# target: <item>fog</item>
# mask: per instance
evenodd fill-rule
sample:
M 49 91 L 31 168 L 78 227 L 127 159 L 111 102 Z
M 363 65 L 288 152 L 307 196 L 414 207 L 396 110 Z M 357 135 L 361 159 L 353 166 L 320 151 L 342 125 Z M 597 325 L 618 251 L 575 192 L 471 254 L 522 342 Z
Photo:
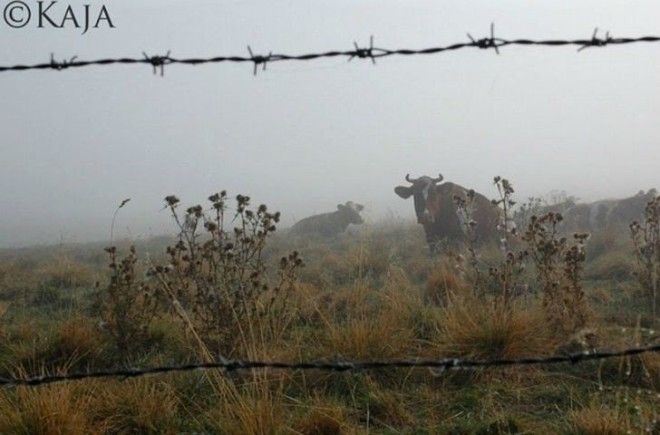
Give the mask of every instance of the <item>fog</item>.
M 166 67 L 164 77 L 153 76 L 151 66 L 137 65 L 0 74 L 0 205 L 0 247 L 107 239 L 113 212 L 123 198 L 133 198 L 117 217 L 116 237 L 141 238 L 172 231 L 166 210 L 162 212 L 163 197 L 173 193 L 192 206 L 218 190 L 244 194 L 283 212 L 285 226 L 307 215 L 334 210 L 337 203 L 352 200 L 366 205 L 365 216 L 370 223 L 389 217 L 413 219 L 412 205 L 392 193 L 406 173 L 436 175 L 493 196 L 492 177 L 499 174 L 513 181 L 519 199 L 560 189 L 585 200 L 627 196 L 660 185 L 658 166 L 660 154 L 660 44 L 633 44 L 576 51 L 574 47 L 504 47 L 498 57 L 493 50 L 468 49 L 436 55 L 380 59 L 374 67 L 369 60 L 322 59 L 310 62 L 276 62 L 254 77 L 250 63 Z M 174 57 L 245 54 L 248 43 L 256 53 L 299 53 L 351 48 L 354 40 L 366 45 L 372 33 L 378 47 L 417 48 L 465 41 L 467 31 L 476 37 L 486 36 L 492 20 L 500 37 L 557 38 L 589 37 L 596 26 L 617 36 L 660 34 L 658 1 L 441 1 L 221 1 L 105 0 L 117 29 L 90 30 L 85 36 L 72 29 L 12 29 L 0 24 L 0 64 L 47 62 L 52 51 L 58 60 L 77 55 L 80 59 L 172 53 Z

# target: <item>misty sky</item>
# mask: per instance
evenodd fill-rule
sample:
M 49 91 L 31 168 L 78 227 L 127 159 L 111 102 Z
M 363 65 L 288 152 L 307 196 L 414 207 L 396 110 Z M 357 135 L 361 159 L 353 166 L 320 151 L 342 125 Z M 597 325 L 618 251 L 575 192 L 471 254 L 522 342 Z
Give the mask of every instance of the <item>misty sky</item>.
M 445 178 L 493 197 L 492 177 L 499 174 L 512 180 L 521 198 L 560 189 L 584 199 L 630 196 L 639 190 L 660 186 L 660 44 L 636 44 L 575 52 L 575 48 L 505 47 L 500 55 L 475 49 L 431 56 L 382 58 L 374 68 L 369 61 L 329 59 L 303 63 L 276 63 L 254 78 L 250 64 L 167 67 L 164 78 L 153 76 L 150 66 L 123 66 L 0 74 L 0 205 L 0 246 L 107 239 L 114 207 L 127 196 L 133 199 L 118 217 L 116 235 L 136 238 L 163 233 L 170 228 L 162 197 L 174 193 L 191 205 L 222 189 L 246 194 L 283 212 L 286 225 L 309 214 L 334 210 L 337 203 L 352 200 L 366 204 L 366 219 L 373 222 L 386 215 L 413 219 L 413 206 L 392 193 L 406 174 L 443 174 Z M 660 34 L 660 4 L 656 0 L 618 1 L 417 1 L 411 0 L 255 1 L 105 0 L 117 28 L 92 31 L 82 36 L 74 29 L 10 29 L 0 23 L 0 64 L 46 62 L 53 51 L 59 60 L 76 55 L 82 59 L 164 53 L 169 49 L 175 57 L 246 54 L 247 43 L 257 52 L 297 53 L 351 48 L 353 41 L 366 42 L 372 33 L 378 46 L 394 48 L 443 45 L 485 35 L 492 20 L 500 37 L 561 38 L 589 37 L 596 26 L 618 36 Z M 83 0 L 70 0 L 78 9 Z

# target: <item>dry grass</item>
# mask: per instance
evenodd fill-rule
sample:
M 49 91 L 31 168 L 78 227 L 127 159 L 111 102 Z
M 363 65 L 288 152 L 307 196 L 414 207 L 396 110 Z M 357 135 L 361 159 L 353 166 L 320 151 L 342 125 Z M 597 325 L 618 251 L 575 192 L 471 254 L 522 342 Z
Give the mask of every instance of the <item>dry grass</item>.
M 527 428 L 530 419 L 537 423 L 538 433 L 556 433 L 559 427 L 578 433 L 616 433 L 629 422 L 626 407 L 593 406 L 573 411 L 576 403 L 590 403 L 598 375 L 606 385 L 633 385 L 649 389 L 660 387 L 660 356 L 645 355 L 606 365 L 563 366 L 554 372 L 543 369 L 513 375 L 474 379 L 432 374 L 424 370 L 345 373 L 256 371 L 227 374 L 216 371 L 120 381 L 87 382 L 0 391 L 0 433 L 223 433 L 232 434 L 453 433 L 513 433 L 509 420 Z M 554 353 L 565 337 L 552 336 L 540 301 L 531 296 L 504 307 L 485 297 L 475 296 L 447 259 L 426 257 L 417 227 L 360 233 L 358 240 L 344 238 L 331 242 L 303 241 L 310 255 L 302 252 L 307 265 L 276 318 L 244 323 L 239 358 L 290 361 L 321 359 L 367 360 L 416 357 L 514 358 Z M 33 374 L 50 371 L 130 365 L 144 366 L 217 359 L 223 348 L 214 345 L 190 318 L 193 308 L 184 302 L 177 307 L 165 297 L 167 311 L 161 310 L 132 350 L 120 354 L 112 351 L 112 338 L 98 324 L 98 313 L 82 291 L 74 308 L 59 308 L 47 304 L 38 307 L 10 298 L 0 304 L 0 358 L 15 371 L 26 367 Z M 86 284 L 88 269 L 58 259 L 52 267 L 39 266 L 39 281 L 67 287 Z M 616 307 L 622 297 L 611 290 L 612 275 L 591 285 L 591 296 Z M 626 255 L 606 237 L 598 263 L 589 263 L 599 279 L 599 268 L 610 261 L 618 265 Z M 634 345 L 640 338 L 617 337 L 601 323 L 594 326 L 600 340 L 614 348 Z M 15 262 L 5 270 L 0 263 L 0 283 L 11 293 L 30 284 L 32 275 L 20 275 L 20 286 L 1 274 L 24 269 Z M 264 258 L 275 259 L 293 247 L 285 239 Z M 609 315 L 608 323 L 636 317 L 635 309 Z M 281 321 L 274 335 L 269 320 Z M 239 332 L 228 326 L 225 334 L 239 336 Z M 655 402 L 648 398 L 645 413 Z M 60 274 L 56 269 L 63 265 L 68 269 Z M 500 252 L 484 253 L 496 257 Z
M 99 361 L 107 348 L 107 342 L 91 319 L 81 316 L 73 315 L 69 318 L 45 329 L 43 324 L 39 324 L 29 320 L 22 321 L 7 329 L 4 339 L 0 338 L 0 361 L 6 368 L 16 372 L 27 371 L 25 372 L 65 371 L 75 369 L 82 369 Z
M 414 328 L 412 328 L 413 313 L 419 306 L 419 299 L 401 291 L 400 286 L 405 284 L 405 279 L 392 268 L 388 275 L 384 289 L 379 292 L 361 284 L 342 290 L 333 296 L 334 301 L 322 316 L 325 320 L 324 328 L 320 331 L 325 354 L 362 359 L 374 359 L 400 356 L 410 352 L 415 352 Z
M 5 299 L 15 300 L 25 295 L 26 291 L 36 288 L 39 282 L 39 275 L 34 272 L 32 264 L 23 264 L 15 260 L 0 262 L 0 298 Z
M 64 384 L 32 388 L 21 387 L 16 390 L 0 392 L 0 433 L 53 435 L 58 434 L 133 433 L 175 433 L 174 427 L 179 403 L 172 385 L 152 379 L 139 379 L 122 382 L 111 381 L 105 382 L 88 381 L 80 385 Z
M 592 406 L 575 411 L 571 411 L 568 415 L 568 419 L 571 425 L 571 433 L 578 435 L 621 435 L 627 433 L 627 428 L 625 423 L 617 413 L 604 407 L 598 407 Z
M 34 435 L 58 435 L 63 434 L 82 435 L 98 433 L 104 433 L 107 427 L 92 422 L 90 410 L 93 397 L 89 394 L 81 394 L 80 390 L 68 385 L 61 385 L 57 386 L 47 386 L 36 389 L 20 387 L 15 392 L 7 391 L 0 391 L 0 433 Z
M 94 396 L 89 414 L 93 415 L 95 420 L 108 431 L 114 433 L 157 433 L 161 434 L 176 433 L 175 426 L 179 402 L 176 392 L 171 384 L 155 379 L 144 378 L 119 382 L 105 382 L 97 386 L 97 392 Z
M 284 408 L 283 393 L 282 389 L 284 377 L 280 375 L 269 376 L 266 372 L 252 375 L 250 380 L 241 385 L 229 379 L 214 380 L 220 388 L 216 390 L 218 401 L 205 414 L 203 418 L 204 425 L 215 433 L 264 435 L 276 433 L 287 425 L 287 414 Z
M 298 420 L 294 425 L 292 429 L 294 432 L 303 435 L 339 435 L 344 433 L 342 426 L 343 417 L 340 410 L 335 408 L 323 407 L 313 409 L 306 415 Z
M 328 326 L 325 349 L 332 355 L 339 355 L 345 358 L 366 359 L 379 359 L 396 357 L 404 354 L 413 347 L 413 339 L 410 331 L 402 328 L 396 321 L 392 314 L 388 313 L 375 317 L 363 317 L 353 318 L 342 324 Z
M 634 260 L 623 251 L 619 250 L 605 252 L 593 260 L 585 271 L 585 276 L 590 279 L 623 281 L 633 278 L 636 266 Z
M 459 275 L 454 267 L 447 261 L 438 264 L 431 272 L 427 279 L 424 295 L 424 301 L 438 306 L 444 306 L 452 298 L 459 296 L 465 296 L 468 292 L 468 285 Z
M 78 316 L 66 320 L 58 326 L 54 345 L 56 352 L 66 358 L 77 358 L 90 360 L 99 355 L 103 352 L 105 344 L 96 324 L 89 318 Z
M 497 358 L 512 358 L 548 354 L 554 349 L 554 340 L 550 335 L 544 313 L 535 307 L 525 307 L 520 304 L 512 304 L 507 307 L 473 299 L 472 297 L 458 297 L 450 300 L 443 312 L 443 316 L 438 327 L 438 345 L 441 351 L 452 355 L 482 359 Z
M 401 395 L 391 391 L 381 389 L 376 382 L 370 382 L 369 385 L 370 392 L 367 399 L 367 404 L 368 418 L 373 421 L 374 425 L 392 429 L 392 428 L 411 427 L 415 425 L 416 420 L 412 409 L 406 406 L 406 400 Z
M 88 266 L 72 259 L 66 255 L 58 255 L 53 258 L 42 265 L 35 273 L 40 277 L 41 285 L 50 286 L 59 289 L 73 289 L 81 287 L 90 287 L 94 284 L 97 274 Z

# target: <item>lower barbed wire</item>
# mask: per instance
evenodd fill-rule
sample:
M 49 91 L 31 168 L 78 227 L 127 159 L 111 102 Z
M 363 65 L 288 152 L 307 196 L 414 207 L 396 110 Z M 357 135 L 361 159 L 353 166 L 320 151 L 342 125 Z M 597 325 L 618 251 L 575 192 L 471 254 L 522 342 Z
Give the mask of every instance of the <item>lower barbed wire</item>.
M 607 351 L 599 352 L 587 351 L 564 356 L 537 357 L 510 359 L 477 360 L 454 358 L 446 358 L 434 360 L 426 359 L 405 359 L 376 361 L 294 362 L 227 360 L 185 365 L 109 370 L 93 372 L 84 372 L 59 375 L 45 375 L 23 378 L 0 378 L 0 386 L 35 386 L 67 381 L 76 381 L 86 379 L 115 378 L 132 378 L 150 375 L 200 370 L 220 369 L 228 372 L 269 368 L 283 370 L 319 370 L 339 372 L 399 368 L 426 368 L 439 373 L 449 370 L 481 370 L 498 367 L 569 363 L 574 364 L 590 361 L 632 356 L 645 353 L 660 352 L 660 344 L 650 346 L 631 348 L 618 351 Z

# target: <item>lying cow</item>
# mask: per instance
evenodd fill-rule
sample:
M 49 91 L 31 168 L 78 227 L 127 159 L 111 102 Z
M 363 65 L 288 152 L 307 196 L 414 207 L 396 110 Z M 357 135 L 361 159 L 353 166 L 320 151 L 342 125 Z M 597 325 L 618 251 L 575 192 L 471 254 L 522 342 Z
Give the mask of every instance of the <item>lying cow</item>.
M 348 200 L 345 205 L 339 204 L 336 211 L 312 216 L 302 219 L 291 227 L 290 234 L 297 235 L 321 235 L 325 237 L 333 237 L 345 231 L 350 224 L 358 225 L 363 223 L 363 220 L 359 213 L 365 208 L 361 205 Z
M 398 186 L 394 189 L 396 194 L 405 200 L 413 196 L 417 222 L 424 227 L 427 242 L 432 252 L 436 252 L 439 243 L 443 241 L 454 243 L 465 240 L 465 221 L 454 200 L 455 195 L 464 199 L 468 193 L 468 189 L 450 182 L 439 184 L 443 179 L 441 174 L 437 179 L 426 176 L 413 179 L 407 174 L 405 180 L 412 185 L 408 186 Z M 497 207 L 483 195 L 475 192 L 471 219 L 476 223 L 474 230 L 476 242 L 480 244 L 497 239 L 500 219 L 500 213 Z

